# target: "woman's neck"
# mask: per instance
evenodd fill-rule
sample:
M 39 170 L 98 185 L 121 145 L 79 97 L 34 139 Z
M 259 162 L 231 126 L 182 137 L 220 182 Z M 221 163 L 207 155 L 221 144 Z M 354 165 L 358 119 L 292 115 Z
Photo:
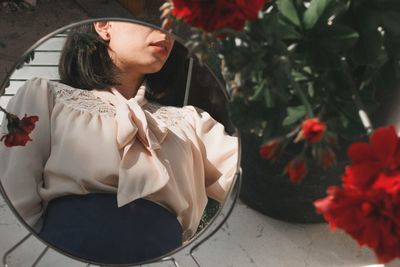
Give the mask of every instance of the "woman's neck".
M 143 83 L 144 75 L 142 74 L 122 73 L 122 74 L 118 76 L 118 80 L 120 84 L 121 85 L 116 85 L 115 87 L 126 99 L 130 99 L 134 97 L 135 97 L 139 88 L 142 84 Z

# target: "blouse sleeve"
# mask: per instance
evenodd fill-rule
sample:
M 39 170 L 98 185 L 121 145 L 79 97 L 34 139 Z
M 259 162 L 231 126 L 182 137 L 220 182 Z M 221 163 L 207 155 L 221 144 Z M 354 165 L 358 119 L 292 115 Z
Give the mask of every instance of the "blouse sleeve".
M 19 214 L 25 221 L 29 225 L 33 227 L 40 217 L 42 212 L 42 206 L 41 199 L 38 193 L 38 188 L 43 185 L 43 170 L 50 152 L 50 111 L 53 105 L 53 99 L 52 90 L 49 89 L 49 84 L 47 80 L 39 78 L 32 78 L 24 83 L 14 96 L 10 100 L 6 108 L 7 111 L 16 115 L 21 119 L 26 113 L 28 117 L 38 115 L 39 119 L 30 135 L 32 141 L 28 141 L 25 146 L 20 146 L 6 147 L 4 143 L 0 143 L 0 179 L 5 192 L 11 203 Z M 0 130 L 1 137 L 8 132 L 6 116 L 4 116 Z
M 207 195 L 221 203 L 224 201 L 234 179 L 237 170 L 238 158 L 238 137 L 228 135 L 225 131 L 224 126 L 211 117 L 210 114 L 198 108 L 191 106 L 186 106 L 194 113 L 193 117 L 194 125 L 203 160 L 205 175 L 205 182 Z

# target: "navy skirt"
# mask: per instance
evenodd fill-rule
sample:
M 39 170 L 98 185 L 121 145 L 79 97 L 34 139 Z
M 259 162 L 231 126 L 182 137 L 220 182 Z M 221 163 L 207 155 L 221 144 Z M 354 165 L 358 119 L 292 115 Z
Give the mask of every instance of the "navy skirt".
M 91 261 L 102 263 L 114 263 L 118 264 L 139 262 L 156 258 L 173 250 L 182 245 L 182 228 L 176 217 L 163 207 L 145 199 L 138 199 L 118 209 L 116 194 L 104 194 L 92 193 L 85 195 L 73 195 L 57 198 L 50 201 L 43 216 L 43 227 L 38 235 L 52 245 L 74 256 Z

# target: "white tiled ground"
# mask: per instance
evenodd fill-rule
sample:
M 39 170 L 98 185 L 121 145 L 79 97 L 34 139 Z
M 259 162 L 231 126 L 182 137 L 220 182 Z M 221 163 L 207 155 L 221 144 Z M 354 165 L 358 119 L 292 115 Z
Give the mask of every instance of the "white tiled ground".
M 377 265 L 374 256 L 368 249 L 359 249 L 355 242 L 341 232 L 331 233 L 325 224 L 308 225 L 290 224 L 275 220 L 261 214 L 249 208 L 239 200 L 230 218 L 220 230 L 196 251 L 195 257 L 202 266 L 216 266 L 226 267 L 230 266 L 289 267 L 320 267 L 324 266 L 335 267 L 381 267 L 385 265 Z M 0 256 L 27 233 L 27 232 L 16 220 L 1 197 L 0 202 Z M 40 242 L 32 238 L 9 257 L 10 267 L 29 266 L 39 254 L 44 247 Z M 85 264 L 72 260 L 54 251 L 49 251 L 37 266 L 44 267 L 66 267 L 85 266 Z M 396 261 L 387 266 L 393 267 L 400 266 L 400 261 Z M 169 263 L 156 264 L 150 266 L 173 266 Z

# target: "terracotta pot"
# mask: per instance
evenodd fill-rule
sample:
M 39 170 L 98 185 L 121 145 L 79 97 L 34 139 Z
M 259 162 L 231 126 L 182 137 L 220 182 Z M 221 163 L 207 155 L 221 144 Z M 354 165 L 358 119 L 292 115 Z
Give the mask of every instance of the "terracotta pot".
M 316 213 L 313 205 L 313 201 L 325 196 L 327 187 L 331 185 L 339 185 L 345 166 L 348 162 L 344 149 L 338 157 L 338 164 L 326 171 L 321 168 L 318 162 L 308 162 L 309 172 L 303 181 L 297 184 L 293 184 L 283 172 L 286 163 L 296 155 L 296 147 L 289 148 L 276 162 L 272 163 L 261 158 L 258 151 L 263 140 L 252 134 L 241 133 L 242 149 L 242 163 L 243 175 L 241 192 L 240 197 L 242 201 L 252 208 L 264 214 L 277 219 L 289 222 L 300 223 L 316 223 L 324 221 L 322 217 Z

